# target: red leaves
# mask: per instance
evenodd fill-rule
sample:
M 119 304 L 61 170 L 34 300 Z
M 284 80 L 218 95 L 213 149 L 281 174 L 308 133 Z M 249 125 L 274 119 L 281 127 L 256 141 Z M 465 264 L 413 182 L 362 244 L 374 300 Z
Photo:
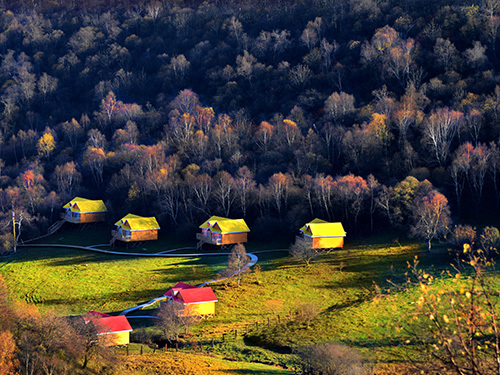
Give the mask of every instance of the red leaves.
M 23 187 L 27 190 L 33 187 L 35 178 L 35 174 L 34 174 L 33 170 L 30 169 L 21 174 L 21 178 Z

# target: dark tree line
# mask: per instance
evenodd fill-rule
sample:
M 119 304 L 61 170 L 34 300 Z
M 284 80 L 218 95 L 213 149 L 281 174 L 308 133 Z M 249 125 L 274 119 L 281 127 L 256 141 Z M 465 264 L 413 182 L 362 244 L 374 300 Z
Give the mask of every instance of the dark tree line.
M 418 227 L 419 217 L 414 212 L 426 196 L 429 203 L 438 191 L 446 196 L 455 217 L 493 211 L 499 207 L 499 148 L 500 78 L 497 72 L 498 23 L 500 7 L 495 0 L 479 2 L 375 2 L 370 0 L 196 3 L 180 1 L 118 2 L 110 6 L 99 2 L 5 2 L 0 19 L 0 198 L 2 230 L 10 233 L 11 211 L 15 212 L 19 238 L 43 232 L 56 218 L 59 207 L 77 194 L 106 200 L 114 218 L 131 211 L 141 214 L 155 214 L 172 228 L 190 229 L 211 214 L 245 217 L 256 228 L 266 228 L 271 222 L 289 231 L 314 216 L 344 221 L 349 232 L 365 233 L 390 227 L 406 231 Z M 8 233 L 2 237 L 5 249 L 14 241 Z

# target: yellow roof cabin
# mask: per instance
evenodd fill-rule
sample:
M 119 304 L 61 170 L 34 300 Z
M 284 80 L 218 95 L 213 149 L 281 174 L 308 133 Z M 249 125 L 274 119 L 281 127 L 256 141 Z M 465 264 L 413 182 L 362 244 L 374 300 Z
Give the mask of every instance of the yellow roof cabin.
M 68 209 L 73 212 L 85 213 L 107 212 L 107 208 L 102 200 L 92 200 L 84 198 L 79 197 L 75 197 L 75 198 L 62 207 Z
M 225 234 L 230 233 L 237 233 L 250 232 L 249 228 L 243 219 L 231 219 L 217 216 L 213 216 L 202 224 L 199 228 L 206 229 L 210 229 L 212 232 L 217 233 Z
M 346 233 L 341 222 L 328 222 L 317 218 L 304 225 L 300 230 L 305 236 L 313 238 L 320 237 L 345 237 Z
M 118 226 L 132 231 L 147 230 L 159 230 L 160 228 L 158 223 L 155 217 L 144 217 L 132 214 L 129 214 L 114 224 Z

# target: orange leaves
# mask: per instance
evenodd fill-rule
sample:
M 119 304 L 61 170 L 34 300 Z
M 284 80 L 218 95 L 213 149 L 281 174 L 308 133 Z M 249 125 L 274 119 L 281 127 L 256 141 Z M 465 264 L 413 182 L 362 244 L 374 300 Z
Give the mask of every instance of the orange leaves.
M 372 39 L 372 43 L 376 50 L 382 53 L 390 49 L 396 45 L 400 40 L 396 30 L 387 25 L 382 28 L 378 29 Z
M 215 118 L 215 114 L 213 108 L 211 107 L 202 107 L 198 105 L 195 110 L 195 115 L 196 121 L 199 127 L 205 132 L 210 128 L 214 118 Z
M 262 121 L 257 130 L 255 134 L 256 142 L 263 152 L 267 152 L 272 143 L 273 137 L 275 133 L 275 127 L 268 122 Z
M 367 194 L 369 189 L 366 180 L 359 176 L 354 176 L 353 173 L 345 176 L 337 178 L 333 183 L 332 187 L 338 191 L 342 191 L 346 193 L 346 194 L 351 193 L 357 195 Z
M 21 178 L 23 187 L 27 190 L 33 187 L 35 176 L 33 170 L 30 169 L 21 174 Z
M 269 179 L 269 185 L 277 189 L 281 189 L 285 188 L 289 186 L 291 182 L 291 179 L 289 175 L 286 175 L 280 172 L 272 175 Z
M 8 331 L 0 331 L 0 373 L 6 375 L 13 375 L 17 374 L 16 369 L 18 365 L 18 361 L 15 357 L 15 353 L 17 348 L 12 334 Z
M 442 194 L 435 190 L 432 190 L 425 195 L 416 197 L 412 209 L 413 219 L 413 223 L 411 227 L 411 235 L 425 239 L 428 243 L 428 250 L 431 251 L 431 244 L 432 240 L 445 234 L 448 230 L 449 225 L 451 224 L 450 211 L 447 198 Z
M 448 201 L 446 197 L 442 194 L 434 190 L 427 195 L 422 198 L 421 202 L 428 207 L 428 209 L 436 211 L 442 211 L 444 207 L 448 206 Z

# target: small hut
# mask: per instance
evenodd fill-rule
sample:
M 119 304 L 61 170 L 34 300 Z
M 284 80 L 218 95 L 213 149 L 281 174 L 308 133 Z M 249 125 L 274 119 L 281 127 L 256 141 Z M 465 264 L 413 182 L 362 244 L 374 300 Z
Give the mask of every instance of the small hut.
M 92 323 L 96 328 L 99 339 L 103 341 L 106 346 L 114 346 L 125 345 L 129 343 L 130 335 L 132 329 L 125 315 L 113 316 L 91 310 L 83 316 L 84 322 L 87 324 Z
M 243 219 L 231 219 L 217 216 L 213 216 L 203 223 L 199 228 L 201 229 L 201 233 L 197 233 L 196 237 L 199 242 L 197 246 L 198 250 L 205 243 L 222 246 L 247 242 L 247 236 L 250 231 L 247 225 Z
M 310 241 L 312 248 L 316 249 L 335 248 L 342 248 L 344 244 L 344 240 L 346 233 L 341 222 L 328 222 L 317 218 L 303 226 L 300 230 L 301 235 L 297 237 Z
M 107 212 L 107 208 L 102 200 L 92 200 L 79 197 L 75 197 L 75 198 L 62 207 L 66 210 L 61 215 L 61 219 L 71 223 L 78 224 L 101 222 L 105 221 L 105 217 Z
M 158 223 L 155 217 L 142 217 L 137 215 L 129 214 L 115 223 L 116 229 L 112 231 L 112 236 L 111 245 L 117 240 L 125 242 L 156 240 L 158 239 L 158 232 L 160 228 Z
M 175 310 L 179 316 L 213 316 L 215 313 L 215 304 L 218 300 L 211 287 L 203 287 L 199 288 L 195 286 L 181 282 L 179 282 L 171 289 L 164 294 L 167 298 L 167 303 L 174 303 Z

